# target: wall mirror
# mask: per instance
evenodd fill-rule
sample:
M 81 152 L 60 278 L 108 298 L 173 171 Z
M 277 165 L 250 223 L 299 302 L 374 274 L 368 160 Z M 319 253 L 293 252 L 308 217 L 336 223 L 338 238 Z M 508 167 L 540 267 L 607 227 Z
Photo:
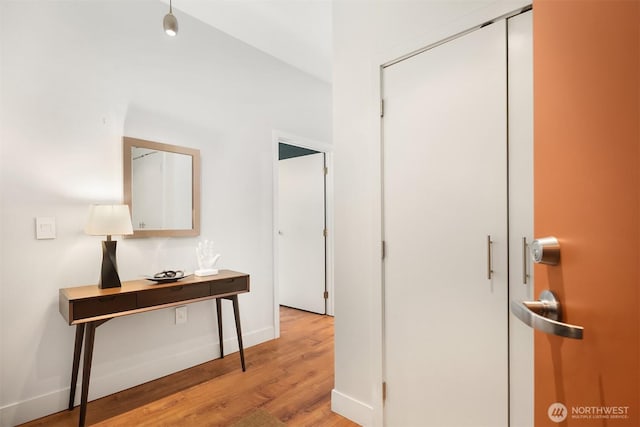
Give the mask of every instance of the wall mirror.
M 132 237 L 198 236 L 200 228 L 200 150 L 127 137 L 123 137 L 124 189 L 124 203 L 129 205 L 131 213 L 134 233 Z

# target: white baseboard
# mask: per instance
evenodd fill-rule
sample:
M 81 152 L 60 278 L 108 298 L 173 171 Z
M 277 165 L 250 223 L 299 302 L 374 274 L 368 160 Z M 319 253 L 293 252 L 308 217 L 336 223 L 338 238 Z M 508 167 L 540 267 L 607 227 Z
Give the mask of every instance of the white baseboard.
M 364 427 L 368 427 L 373 425 L 373 418 L 374 412 L 372 407 L 360 401 L 333 389 L 331 397 L 331 407 L 332 411 L 337 413 Z
M 158 357 L 133 365 L 124 362 L 121 369 L 101 375 L 92 369 L 91 383 L 89 395 L 89 400 L 94 400 L 179 371 L 212 360 L 212 355 L 219 354 L 220 345 L 216 342 L 209 345 L 200 346 L 178 354 L 174 353 L 167 356 L 165 352 L 157 352 Z M 67 409 L 70 387 L 65 388 L 4 406 L 0 410 L 0 427 L 10 427 Z M 251 332 L 243 335 L 244 349 L 274 339 L 274 327 L 270 327 Z M 224 339 L 225 354 L 237 352 L 239 348 L 237 338 Z M 76 406 L 80 402 L 81 382 L 76 387 Z M 79 380 L 83 377 L 80 371 Z

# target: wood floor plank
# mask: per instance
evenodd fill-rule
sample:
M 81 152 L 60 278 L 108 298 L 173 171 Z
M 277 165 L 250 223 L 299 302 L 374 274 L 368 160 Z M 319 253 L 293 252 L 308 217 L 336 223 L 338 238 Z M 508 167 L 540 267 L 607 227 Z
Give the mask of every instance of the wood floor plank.
M 239 353 L 235 353 L 115 394 L 90 402 L 87 411 L 87 424 L 101 427 L 162 426 L 227 427 L 260 407 L 291 427 L 352 427 L 358 425 L 330 411 L 330 394 L 333 387 L 334 361 L 333 318 L 284 307 L 280 307 L 282 337 L 244 350 L 248 370 L 243 373 L 240 368 Z M 77 427 L 79 408 L 72 411 L 65 411 L 21 425 L 21 427 Z

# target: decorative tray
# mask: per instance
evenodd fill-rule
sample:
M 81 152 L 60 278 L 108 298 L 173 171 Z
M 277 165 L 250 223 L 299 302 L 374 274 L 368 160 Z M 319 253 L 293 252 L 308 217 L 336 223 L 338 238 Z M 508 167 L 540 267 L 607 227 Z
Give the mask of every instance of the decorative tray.
M 142 276 L 146 279 L 158 283 L 169 283 L 178 281 L 186 277 L 192 276 L 190 274 L 186 274 L 182 271 L 178 270 L 168 270 L 157 273 L 152 276 Z

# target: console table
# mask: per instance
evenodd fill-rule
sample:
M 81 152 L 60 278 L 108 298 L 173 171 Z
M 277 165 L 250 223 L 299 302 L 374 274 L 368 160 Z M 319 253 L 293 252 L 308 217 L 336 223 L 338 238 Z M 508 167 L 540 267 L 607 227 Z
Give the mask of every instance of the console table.
M 84 339 L 84 355 L 79 426 L 83 427 L 85 423 L 90 374 L 96 328 L 113 318 L 212 299 L 216 299 L 216 306 L 221 357 L 224 357 L 222 327 L 221 299 L 232 300 L 242 368 L 245 372 L 245 365 L 237 294 L 249 292 L 250 282 L 248 274 L 225 270 L 221 270 L 218 275 L 203 277 L 190 276 L 175 282 L 156 284 L 146 279 L 122 282 L 121 288 L 101 289 L 95 285 L 59 289 L 59 311 L 70 325 L 76 325 L 72 375 L 69 402 L 69 410 L 73 409 L 82 347 Z

